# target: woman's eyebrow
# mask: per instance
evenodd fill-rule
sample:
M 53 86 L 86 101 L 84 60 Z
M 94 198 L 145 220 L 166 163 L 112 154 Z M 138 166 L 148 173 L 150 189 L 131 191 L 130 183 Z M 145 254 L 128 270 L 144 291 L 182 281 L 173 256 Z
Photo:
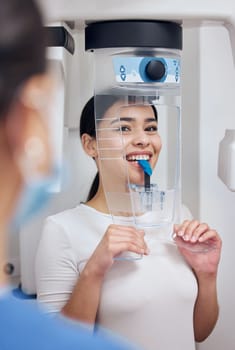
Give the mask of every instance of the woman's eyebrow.
M 113 119 L 111 122 L 111 124 L 113 124 L 117 122 L 123 121 L 128 122 L 136 122 L 137 119 L 132 117 L 121 117 L 119 118 Z M 151 117 L 144 119 L 144 122 L 157 122 L 156 118 L 152 117 Z
M 111 124 L 121 121 L 132 122 L 136 120 L 135 118 L 129 117 L 119 117 L 121 118 L 117 118 L 111 121 Z
M 151 118 L 147 118 L 143 121 L 148 122 L 156 122 L 157 124 L 157 122 L 156 118 L 152 117 Z

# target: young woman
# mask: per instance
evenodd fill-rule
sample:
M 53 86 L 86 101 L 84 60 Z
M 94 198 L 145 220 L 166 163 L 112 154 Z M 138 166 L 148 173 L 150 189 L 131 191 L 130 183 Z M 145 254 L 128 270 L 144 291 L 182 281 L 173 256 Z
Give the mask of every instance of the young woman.
M 196 253 L 189 250 L 160 242 L 154 243 L 154 249 L 144 232 L 133 227 L 113 224 L 106 201 L 103 184 L 100 175 L 100 163 L 98 157 L 94 117 L 94 97 L 88 101 L 81 115 L 80 130 L 81 139 L 85 152 L 95 160 L 98 172 L 86 203 L 48 218 L 44 229 L 37 256 L 36 275 L 38 300 L 48 305 L 51 312 L 61 312 L 66 316 L 92 324 L 98 330 L 100 325 L 119 333 L 146 349 L 183 350 L 195 350 L 195 340 L 200 342 L 207 338 L 215 326 L 218 315 L 218 307 L 216 287 L 216 280 L 221 248 L 221 241 L 216 231 L 211 229 L 207 224 L 192 220 L 185 220 L 187 215 L 185 210 L 182 224 L 175 226 L 176 237 L 190 243 L 203 242 L 209 239 L 213 240 L 214 249 L 206 253 Z M 122 130 L 125 157 L 108 163 L 102 171 L 109 173 L 106 181 L 117 183 L 127 167 L 131 184 L 144 184 L 143 171 L 136 161 L 137 157 L 149 160 L 152 169 L 156 165 L 161 150 L 162 142 L 159 134 L 156 110 L 149 105 L 136 106 L 131 104 L 122 108 L 122 100 L 108 99 L 102 104 L 103 110 L 98 113 L 102 117 L 99 123 L 99 130 L 106 130 L 106 134 L 102 135 L 104 140 L 108 141 L 114 150 L 117 145 L 116 131 Z M 145 255 L 141 260 L 130 261 L 114 259 L 120 254 L 127 251 Z M 112 118 L 118 114 L 118 118 Z
M 0 208 L 0 344 L 0 350 L 29 349 L 39 350 L 46 349 L 54 350 L 97 349 L 123 349 L 127 347 L 105 337 L 95 337 L 83 327 L 76 326 L 62 320 L 51 320 L 37 309 L 24 301 L 15 299 L 10 291 L 11 288 L 4 272 L 4 266 L 7 260 L 7 241 L 13 225 L 22 225 L 34 213 L 36 208 L 42 205 L 42 200 L 46 194 L 48 181 L 53 177 L 53 157 L 49 143 L 48 129 L 46 121 L 50 116 L 46 113 L 53 87 L 51 78 L 46 71 L 45 48 L 45 40 L 41 17 L 38 8 L 33 0 L 1 0 L 0 11 L 0 167 L 0 191 L 1 195 Z

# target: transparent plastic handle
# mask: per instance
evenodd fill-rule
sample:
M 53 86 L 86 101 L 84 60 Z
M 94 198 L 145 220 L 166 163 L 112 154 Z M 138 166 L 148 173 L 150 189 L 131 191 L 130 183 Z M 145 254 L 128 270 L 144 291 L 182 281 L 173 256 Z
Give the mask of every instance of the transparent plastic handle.
M 212 239 L 210 239 L 204 242 L 196 242 L 194 243 L 189 241 L 185 241 L 183 238 L 174 235 L 172 243 L 173 243 L 179 247 L 182 248 L 186 249 L 192 252 L 199 253 L 208 253 L 209 251 L 217 249 L 217 247 L 215 243 Z

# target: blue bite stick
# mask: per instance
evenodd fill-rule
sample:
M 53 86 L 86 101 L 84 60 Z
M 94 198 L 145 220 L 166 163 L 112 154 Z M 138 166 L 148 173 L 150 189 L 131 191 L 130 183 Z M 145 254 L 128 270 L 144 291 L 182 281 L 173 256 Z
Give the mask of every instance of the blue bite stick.
M 146 160 L 140 159 L 142 160 L 138 160 L 138 164 L 140 165 L 144 172 L 144 182 L 145 190 L 148 191 L 150 190 L 150 177 L 152 174 L 152 170 L 149 162 Z

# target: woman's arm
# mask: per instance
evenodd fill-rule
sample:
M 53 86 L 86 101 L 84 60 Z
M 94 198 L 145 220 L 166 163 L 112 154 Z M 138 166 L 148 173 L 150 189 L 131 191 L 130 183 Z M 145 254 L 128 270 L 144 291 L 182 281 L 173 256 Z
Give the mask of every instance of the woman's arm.
M 36 257 L 35 272 L 35 277 L 37 297 L 38 301 L 44 306 L 46 306 L 46 311 L 51 314 L 60 312 L 63 307 L 68 300 L 71 294 L 78 277 L 77 263 L 77 259 L 73 251 L 67 235 L 62 226 L 57 224 L 53 219 L 48 218 L 45 223 L 38 248 Z
M 99 304 L 100 298 L 101 289 L 103 280 L 102 276 L 97 275 L 94 269 L 93 269 L 88 266 L 85 267 L 76 283 L 71 295 L 61 311 L 63 315 L 76 320 L 91 324 L 95 324 L 96 316 Z
M 201 223 L 196 220 L 189 221 L 185 220 L 182 225 L 175 225 L 175 232 L 177 236 L 176 243 L 178 242 L 180 252 L 191 267 L 192 268 L 197 279 L 198 287 L 198 293 L 194 309 L 194 325 L 195 341 L 200 342 L 206 339 L 212 331 L 218 319 L 219 310 L 217 296 L 217 289 L 216 285 L 218 266 L 220 258 L 222 243 L 218 233 L 214 230 L 210 229 L 208 225 L 204 223 Z M 187 249 L 187 242 L 188 244 L 188 248 L 192 248 L 194 244 L 206 243 L 204 242 L 210 242 L 212 248 L 205 251 L 192 251 L 191 249 Z M 182 240 L 186 243 L 184 247 L 180 243 Z
M 148 254 L 148 250 L 144 240 L 144 232 L 131 227 L 115 225 L 110 225 L 94 252 L 88 261 L 78 280 L 68 301 L 62 309 L 62 313 L 68 317 L 82 321 L 87 323 L 94 324 L 96 319 L 97 312 L 99 305 L 101 289 L 103 280 L 106 274 L 112 265 L 116 256 L 126 251 L 130 251 L 139 254 Z
M 207 338 L 214 328 L 218 318 L 219 313 L 219 309 L 217 297 L 216 280 L 216 274 L 200 274 L 200 272 L 197 276 L 198 286 L 198 294 L 194 309 L 194 326 L 195 340 L 198 342 L 202 342 Z
M 97 247 L 87 262 L 79 277 L 77 267 L 77 262 L 73 255 L 72 247 L 66 238 L 66 234 L 51 225 L 47 225 L 46 230 L 44 229 L 43 236 L 39 248 L 37 258 L 37 282 L 38 298 L 45 303 L 53 306 L 54 311 L 60 311 L 66 316 L 90 324 L 94 324 L 99 306 L 100 296 L 103 280 L 106 274 L 112 265 L 115 257 L 125 251 L 130 251 L 139 254 L 147 254 L 148 252 L 144 239 L 144 232 L 137 230 L 133 227 L 110 225 L 104 235 Z

